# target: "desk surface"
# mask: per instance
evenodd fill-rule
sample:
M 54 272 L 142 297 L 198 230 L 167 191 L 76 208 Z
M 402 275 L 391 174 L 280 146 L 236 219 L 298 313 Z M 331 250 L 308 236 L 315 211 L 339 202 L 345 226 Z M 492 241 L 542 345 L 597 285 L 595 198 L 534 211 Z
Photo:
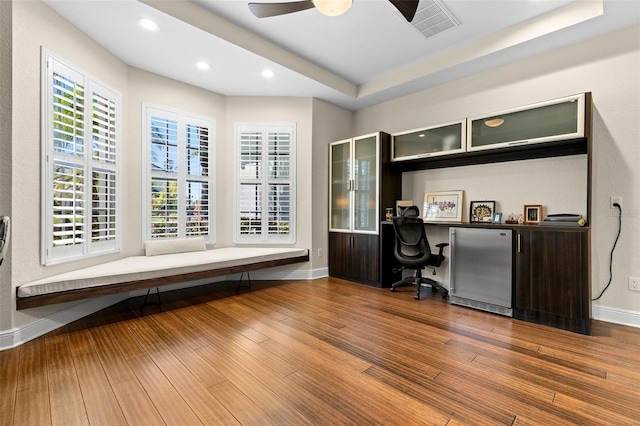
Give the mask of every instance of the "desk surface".
M 448 227 L 461 227 L 474 228 L 472 227 L 487 228 L 514 229 L 514 230 L 521 229 L 537 229 L 547 231 L 561 230 L 564 231 L 582 231 L 584 232 L 590 229 L 588 226 L 552 226 L 540 225 L 518 224 L 511 224 L 503 223 L 499 224 L 489 223 L 452 222 L 430 222 L 424 221 L 425 225 L 429 226 Z M 382 221 L 381 224 L 392 225 L 393 221 Z

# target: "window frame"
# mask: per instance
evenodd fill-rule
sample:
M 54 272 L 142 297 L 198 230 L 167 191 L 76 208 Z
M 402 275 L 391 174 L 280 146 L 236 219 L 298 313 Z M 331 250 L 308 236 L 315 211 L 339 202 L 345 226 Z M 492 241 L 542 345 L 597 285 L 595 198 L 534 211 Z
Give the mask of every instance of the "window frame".
M 41 211 L 41 265 L 52 265 L 121 251 L 122 221 L 121 206 L 122 202 L 121 185 L 122 95 L 119 91 L 53 53 L 43 48 L 41 54 L 41 176 L 40 183 Z M 84 211 L 80 243 L 55 247 L 56 232 L 55 219 L 56 215 L 55 196 L 59 197 L 63 190 L 55 191 L 56 179 L 53 170 L 64 165 L 75 167 L 83 171 L 83 188 L 80 192 L 82 205 L 74 211 Z M 64 107 L 54 101 L 54 94 L 61 90 L 61 85 L 54 83 L 54 74 L 62 75 L 58 81 L 65 79 L 82 87 L 82 126 L 73 126 L 75 136 L 81 134 L 82 148 L 74 153 L 65 153 L 59 148 L 60 134 L 64 132 L 59 122 L 56 126 L 54 116 Z M 96 97 L 107 103 L 103 119 L 96 123 Z M 113 183 L 101 186 L 95 183 L 95 173 L 101 173 L 110 178 L 105 181 Z M 105 188 L 97 201 L 94 197 L 94 188 Z M 106 220 L 97 222 L 103 225 L 94 231 L 94 220 L 97 216 Z M 106 132 L 106 149 L 96 149 L 103 144 L 96 139 L 105 139 Z M 90 149 L 91 153 L 100 152 L 100 156 L 86 155 Z M 106 210 L 107 214 L 99 214 L 98 210 Z M 58 213 L 66 208 L 58 206 Z M 77 198 L 73 198 L 74 209 Z M 97 234 L 103 235 L 107 237 L 100 238 Z
M 297 142 L 296 123 L 241 123 L 235 123 L 234 136 L 234 149 L 235 153 L 234 166 L 234 227 L 233 238 L 235 244 L 295 244 L 296 240 L 296 148 Z M 261 152 L 261 159 L 269 156 L 268 147 L 269 149 L 268 138 L 269 132 L 288 133 L 290 142 L 289 155 L 289 177 L 285 179 L 270 179 L 267 173 L 262 173 L 262 177 L 256 180 L 264 189 L 275 182 L 289 185 L 289 233 L 280 235 L 268 234 L 268 214 L 262 214 L 261 223 L 262 232 L 257 234 L 241 234 L 241 187 L 243 182 L 248 183 L 252 179 L 242 179 L 240 175 L 241 161 L 241 146 L 243 133 L 261 133 L 263 142 Z M 262 206 L 267 206 L 268 191 L 262 191 L 261 202 Z
M 143 169 L 143 204 L 142 208 L 143 220 L 142 239 L 147 240 L 170 239 L 200 236 L 204 237 L 206 244 L 211 245 L 216 243 L 216 217 L 215 156 L 216 152 L 215 135 L 215 120 L 212 118 L 164 106 L 143 102 L 142 107 L 142 129 L 144 142 L 142 147 Z M 178 194 L 177 203 L 178 218 L 177 235 L 160 237 L 152 234 L 152 211 L 151 207 L 152 199 L 151 188 L 152 182 L 157 180 L 176 181 Z M 152 146 L 151 121 L 153 117 L 176 121 L 177 125 L 177 143 L 176 148 L 178 161 L 176 173 L 152 170 Z M 207 233 L 201 234 L 187 235 L 187 215 L 185 198 L 180 194 L 186 194 L 188 182 L 199 182 L 208 184 L 208 228 Z M 186 128 L 192 125 L 208 128 L 208 168 L 207 175 L 196 175 L 187 173 L 187 141 Z

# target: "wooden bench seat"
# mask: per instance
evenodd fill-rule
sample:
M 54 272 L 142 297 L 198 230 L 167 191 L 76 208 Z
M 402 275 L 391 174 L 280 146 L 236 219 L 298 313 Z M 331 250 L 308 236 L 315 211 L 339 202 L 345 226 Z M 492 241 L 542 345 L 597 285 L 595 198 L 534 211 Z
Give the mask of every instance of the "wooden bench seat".
M 243 272 L 308 261 L 309 257 L 307 249 L 289 248 L 279 248 L 229 247 L 199 251 L 163 254 L 152 256 L 134 256 L 42 279 L 21 285 L 17 289 L 16 305 L 18 310 L 59 303 L 179 283 Z

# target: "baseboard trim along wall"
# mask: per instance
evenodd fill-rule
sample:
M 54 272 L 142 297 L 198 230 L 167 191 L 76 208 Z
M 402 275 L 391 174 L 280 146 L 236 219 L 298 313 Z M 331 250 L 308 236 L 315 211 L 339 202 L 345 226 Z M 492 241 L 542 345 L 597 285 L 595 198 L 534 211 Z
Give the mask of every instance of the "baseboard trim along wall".
M 107 307 L 132 297 L 144 295 L 147 290 L 140 290 L 131 292 L 91 299 L 74 305 L 43 318 L 38 319 L 21 327 L 0 332 L 0 351 L 10 349 L 41 336 L 58 328 L 96 312 Z M 256 281 L 263 280 L 311 280 L 328 276 L 328 267 L 311 270 L 298 270 L 294 271 L 282 270 L 260 270 L 251 272 L 251 279 Z M 206 280 L 201 280 L 161 287 L 161 292 L 169 291 L 224 281 L 236 281 L 240 279 L 240 273 Z M 246 280 L 246 273 L 244 279 Z
M 592 318 L 596 320 L 630 326 L 633 327 L 640 328 L 640 312 L 608 307 L 604 306 L 594 305 L 592 307 Z
M 130 296 L 124 292 L 123 294 L 113 295 L 88 300 L 69 307 L 63 310 L 54 313 L 46 317 L 38 319 L 21 327 L 6 331 L 0 332 L 0 350 L 11 349 L 79 319 L 126 299 Z

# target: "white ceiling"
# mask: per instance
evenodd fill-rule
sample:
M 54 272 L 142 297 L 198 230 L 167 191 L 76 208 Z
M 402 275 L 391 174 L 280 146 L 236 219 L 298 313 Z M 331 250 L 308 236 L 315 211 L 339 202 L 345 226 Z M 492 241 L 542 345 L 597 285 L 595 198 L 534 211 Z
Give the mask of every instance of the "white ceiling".
M 129 65 L 226 95 L 235 96 L 313 96 L 349 109 L 355 110 L 495 67 L 508 62 L 583 40 L 640 22 L 640 2 L 633 0 L 439 0 L 459 25 L 427 39 L 405 20 L 387 0 L 355 0 L 347 13 L 338 17 L 327 17 L 313 9 L 282 16 L 258 19 L 247 8 L 247 0 L 43 0 L 85 33 Z M 150 18 L 159 24 L 159 30 L 148 33 L 137 25 L 139 18 Z M 208 71 L 197 70 L 195 63 L 203 60 L 212 66 Z M 261 71 L 267 67 L 276 73 L 272 79 L 262 78 Z

